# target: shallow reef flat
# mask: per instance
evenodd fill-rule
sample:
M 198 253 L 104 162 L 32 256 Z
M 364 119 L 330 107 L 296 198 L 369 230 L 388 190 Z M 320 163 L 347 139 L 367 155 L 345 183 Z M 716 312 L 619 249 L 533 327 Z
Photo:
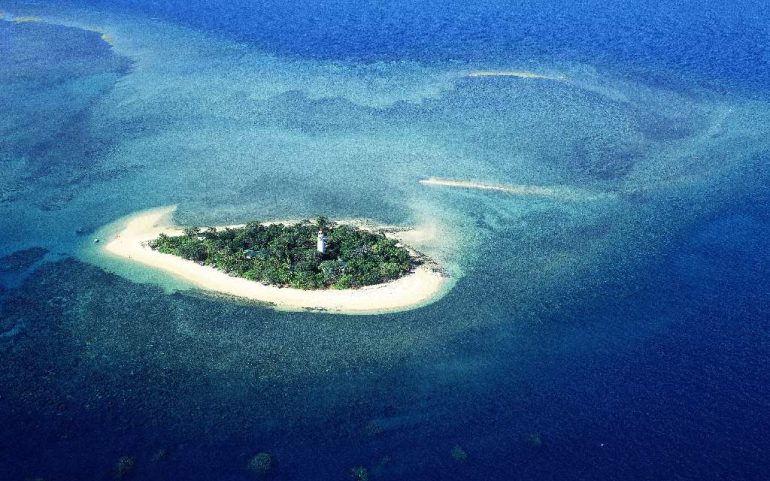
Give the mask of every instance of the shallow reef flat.
M 2 5 L 10 16 L 39 16 L 44 22 L 0 21 L 0 87 L 0 226 L 0 307 L 0 480 L 64 479 L 206 480 L 479 479 L 766 479 L 767 410 L 770 250 L 768 77 L 756 55 L 766 43 L 765 4 L 671 5 L 541 2 L 392 2 L 371 8 L 356 2 L 194 2 L 13 0 Z M 363 218 L 420 229 L 396 233 L 403 242 L 435 259 L 451 276 L 426 307 L 381 315 L 342 315 L 298 309 L 291 312 L 203 289 L 180 276 L 103 250 L 136 211 L 178 203 L 169 227 L 237 224 L 252 219 L 302 219 L 324 212 L 334 219 Z M 89 252 L 89 264 L 70 258 Z

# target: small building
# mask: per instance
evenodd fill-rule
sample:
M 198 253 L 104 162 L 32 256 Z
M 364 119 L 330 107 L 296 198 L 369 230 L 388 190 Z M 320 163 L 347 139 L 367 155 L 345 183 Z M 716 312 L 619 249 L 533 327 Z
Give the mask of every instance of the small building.
M 324 230 L 319 230 L 317 237 L 317 252 L 321 254 L 325 254 L 325 250 L 326 242 L 327 238 L 323 231 Z

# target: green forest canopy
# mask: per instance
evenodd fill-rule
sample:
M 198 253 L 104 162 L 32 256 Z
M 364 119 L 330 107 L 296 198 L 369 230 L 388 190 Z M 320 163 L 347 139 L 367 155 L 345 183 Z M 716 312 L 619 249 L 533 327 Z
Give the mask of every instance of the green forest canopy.
M 149 244 L 152 249 L 211 266 L 227 273 L 266 284 L 304 289 L 338 288 L 345 289 L 383 283 L 403 276 L 420 262 L 395 240 L 389 239 L 382 233 L 376 233 L 360 229 L 350 225 L 339 225 L 321 217 L 317 222 L 303 221 L 292 225 L 276 224 L 264 225 L 258 222 L 251 222 L 240 228 L 189 228 L 180 236 L 160 235 Z M 325 253 L 321 254 L 316 251 L 317 231 L 322 228 L 327 237 Z

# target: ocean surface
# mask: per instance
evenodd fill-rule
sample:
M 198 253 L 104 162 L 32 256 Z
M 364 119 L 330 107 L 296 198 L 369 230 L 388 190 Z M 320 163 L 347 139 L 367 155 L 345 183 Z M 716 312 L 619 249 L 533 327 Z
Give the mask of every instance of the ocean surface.
M 330 2 L 216 0 L 0 1 L 0 480 L 384 480 L 767 480 L 770 473 L 770 17 L 767 1 L 438 1 Z M 327 215 L 430 228 L 438 235 L 428 249 L 457 279 L 450 293 L 426 307 L 396 314 L 359 316 L 283 312 L 214 298 L 164 279 L 97 262 L 92 240 L 99 227 L 139 210 L 173 204 L 179 224 L 219 225 L 247 221 Z M 529 195 L 425 185 L 418 181 L 431 177 L 553 189 L 554 195 Z M 469 72 L 530 71 L 553 78 L 471 77 Z M 273 468 L 263 477 L 247 466 L 259 451 L 272 454 Z

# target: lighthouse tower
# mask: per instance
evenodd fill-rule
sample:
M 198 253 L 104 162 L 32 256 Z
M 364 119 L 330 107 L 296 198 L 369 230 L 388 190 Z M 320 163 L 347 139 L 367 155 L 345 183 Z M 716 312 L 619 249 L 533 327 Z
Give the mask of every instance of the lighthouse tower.
M 324 230 L 319 230 L 317 237 L 317 250 L 320 254 L 324 254 L 325 252 L 326 236 L 323 231 Z

